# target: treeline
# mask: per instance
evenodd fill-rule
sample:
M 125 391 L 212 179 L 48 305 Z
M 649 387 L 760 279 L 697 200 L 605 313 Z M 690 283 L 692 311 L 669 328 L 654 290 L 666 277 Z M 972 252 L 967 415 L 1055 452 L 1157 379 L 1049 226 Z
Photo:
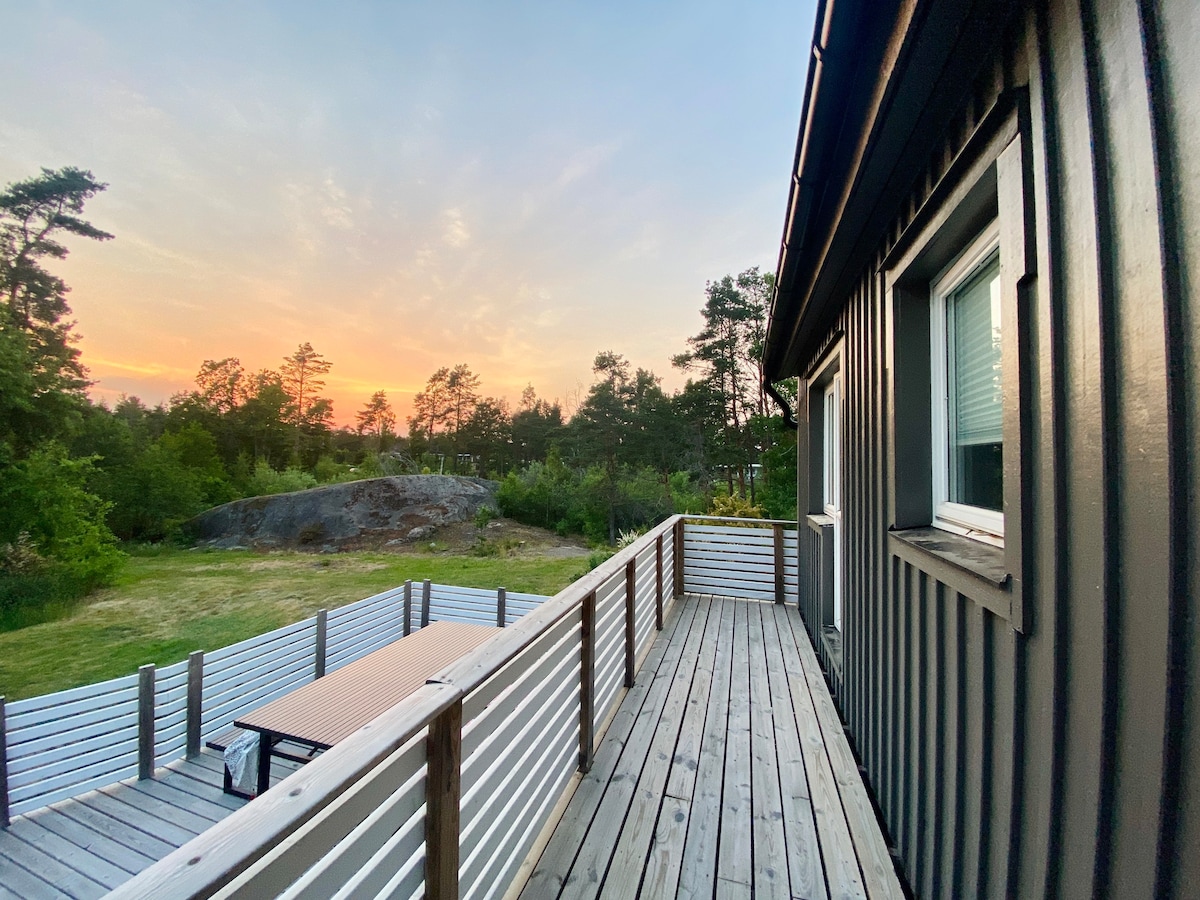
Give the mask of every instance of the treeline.
M 417 397 L 403 437 L 385 391 L 376 391 L 356 414 L 354 427 L 333 427 L 333 404 L 323 393 L 331 362 L 306 342 L 274 368 L 248 372 L 235 357 L 204 361 L 191 388 L 154 407 L 125 396 L 111 408 L 87 399 L 88 380 L 72 332 L 66 285 L 45 266 L 67 255 L 66 236 L 103 241 L 112 237 L 82 218 L 84 204 L 106 188 L 88 171 L 65 167 L 10 185 L 0 195 L 0 573 L 0 626 L 21 605 L 41 606 L 80 595 L 111 578 L 121 562 L 120 541 L 163 541 L 196 512 L 232 499 L 382 475 L 443 472 L 500 479 L 499 501 L 505 513 L 528 523 L 614 542 L 622 530 L 642 528 L 676 511 L 704 512 L 716 502 L 780 518 L 795 516 L 795 443 L 761 386 L 760 360 L 771 277 L 752 269 L 707 285 L 703 328 L 671 362 L 690 375 L 682 391 L 666 393 L 658 377 L 608 350 L 595 356 L 591 388 L 571 413 L 527 387 L 516 405 L 483 393 L 481 380 L 465 363 L 436 370 Z

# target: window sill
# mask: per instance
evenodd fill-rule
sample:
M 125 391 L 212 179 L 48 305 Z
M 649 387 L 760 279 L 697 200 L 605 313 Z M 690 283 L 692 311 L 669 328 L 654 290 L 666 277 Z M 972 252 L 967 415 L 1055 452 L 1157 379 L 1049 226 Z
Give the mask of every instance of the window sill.
M 1004 549 L 933 527 L 926 526 L 889 532 L 889 545 L 893 554 L 910 563 L 959 593 L 972 599 L 1007 620 L 1011 620 L 1013 581 Z

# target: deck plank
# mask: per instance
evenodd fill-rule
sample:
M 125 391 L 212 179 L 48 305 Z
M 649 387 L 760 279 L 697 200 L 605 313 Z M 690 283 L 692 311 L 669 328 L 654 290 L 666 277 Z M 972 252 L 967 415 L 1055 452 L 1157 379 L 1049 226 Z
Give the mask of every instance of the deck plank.
M 69 898 L 71 895 L 44 880 L 32 872 L 28 871 L 15 861 L 6 856 L 0 847 L 0 897 L 27 900 L 31 898 L 47 898 L 53 900 L 60 898 Z M 36 865 L 36 860 L 29 859 L 28 863 Z M 103 890 L 97 885 L 96 890 Z
M 715 599 L 713 614 L 719 612 L 720 639 L 717 645 L 708 711 L 703 733 L 696 776 L 696 790 L 693 795 L 678 893 L 683 897 L 711 897 L 715 889 L 718 844 L 725 763 L 725 740 L 728 717 L 732 663 L 731 647 L 725 638 L 732 632 L 735 602 Z
M 814 651 L 798 618 L 790 621 L 803 669 L 809 683 L 818 721 L 833 769 L 867 892 L 872 899 L 902 900 L 903 894 L 892 860 L 856 762 L 846 740 L 842 725 L 828 691 Z
M 99 811 L 88 805 L 82 799 L 63 801 L 53 807 L 63 815 L 106 835 L 115 841 L 153 860 L 157 860 L 175 848 L 176 844 L 164 840 Z
M 657 721 L 647 723 L 653 730 L 651 744 L 610 864 L 611 875 L 605 879 L 605 892 L 613 896 L 636 897 L 655 835 L 666 784 L 685 712 L 709 609 L 707 605 L 697 604 L 690 629 L 677 631 L 668 651 L 668 657 L 676 656 L 679 662 L 670 678 L 668 693 Z
M 27 900 L 68 897 L 88 898 L 101 896 L 209 827 L 215 817 L 222 818 L 246 802 L 221 794 L 223 763 L 219 755 L 207 752 L 193 760 L 177 761 L 157 771 L 153 780 L 120 782 L 15 818 L 11 826 L 0 831 L 0 899 L 13 894 Z M 199 805 L 208 815 L 199 815 L 182 807 Z M 281 776 L 291 771 L 293 763 L 279 767 Z
M 629 690 L 613 718 L 594 758 L 591 770 L 580 782 L 570 802 L 569 815 L 565 815 L 549 840 L 521 894 L 522 900 L 547 897 L 557 897 L 570 871 L 601 802 L 654 680 L 649 674 L 656 672 L 666 653 L 666 649 L 686 609 L 686 604 L 675 604 L 664 625 L 664 630 L 653 644 L 634 687 Z
M 783 653 L 776 615 L 763 615 L 763 626 L 767 675 L 773 713 L 774 735 L 782 798 L 786 855 L 792 896 L 806 898 L 826 898 L 828 892 L 822 867 L 816 827 L 797 725 L 783 660 Z M 785 638 L 792 640 L 790 630 Z
M 595 897 L 603 885 L 617 840 L 630 808 L 640 774 L 645 764 L 666 697 L 673 683 L 678 663 L 678 653 L 667 652 L 653 672 L 651 683 L 593 820 L 570 872 L 564 881 L 561 898 Z M 682 610 L 673 633 L 686 634 L 696 610 L 695 604 L 690 604 Z M 664 642 L 670 647 L 674 640 Z
M 750 604 L 746 602 L 733 603 L 735 612 L 732 639 L 732 662 L 719 839 L 717 875 L 719 879 L 749 886 L 753 883 L 752 842 L 751 748 L 749 614 Z
M 747 604 L 750 649 L 749 672 L 749 707 L 750 717 L 753 878 L 755 900 L 767 898 L 790 898 L 791 892 L 785 835 L 781 780 L 774 721 L 775 712 L 768 677 L 766 655 L 771 649 L 767 641 L 764 620 L 774 621 L 773 610 L 768 606 L 764 614 L 763 604 Z
M 804 676 L 795 640 L 784 640 L 782 646 L 794 713 L 802 749 L 817 830 L 820 836 L 821 854 L 830 896 L 834 898 L 865 898 L 866 894 L 834 776 L 817 718 L 808 680 Z M 785 612 L 784 627 L 791 628 Z
M 535 872 L 562 871 L 565 859 L 574 859 L 565 881 L 545 879 L 534 889 L 527 885 L 523 897 L 698 897 L 862 898 L 868 896 L 853 828 L 874 825 L 876 846 L 885 846 L 876 822 L 842 806 L 869 801 L 840 728 L 835 732 L 836 713 L 796 610 L 761 601 L 689 595 L 677 607 L 685 612 L 669 635 L 664 631 L 618 715 L 628 726 L 610 733 L 598 749 L 594 777 L 611 779 L 607 786 L 594 782 L 574 796 L 547 846 L 557 848 L 535 864 Z M 892 872 L 869 896 L 891 897 L 900 884 Z
M 43 809 L 28 818 L 48 831 L 92 855 L 98 856 L 130 875 L 136 874 L 156 860 L 152 857 L 147 856 L 122 844 L 106 834 L 52 809 Z

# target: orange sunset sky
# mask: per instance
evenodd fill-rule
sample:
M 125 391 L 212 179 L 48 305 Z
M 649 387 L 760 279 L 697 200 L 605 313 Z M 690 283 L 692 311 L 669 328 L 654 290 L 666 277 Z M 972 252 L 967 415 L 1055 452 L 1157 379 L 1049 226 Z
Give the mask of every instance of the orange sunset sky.
M 813 3 L 631 3 L 128 3 L 45 2 L 6 10 L 7 51 L 0 59 L 0 182 L 8 183 L 63 164 L 88 168 L 110 187 L 88 205 L 87 218 L 117 237 L 103 245 L 71 239 L 69 259 L 52 266 L 67 282 L 95 397 L 110 401 L 129 393 L 153 405 L 188 387 L 203 360 L 237 356 L 248 370 L 274 366 L 307 340 L 334 365 L 326 383 L 338 424 L 348 424 L 373 391 L 386 390 L 402 424 L 415 394 L 438 366 L 466 363 L 481 377 L 484 394 L 516 400 L 526 383 L 571 407 L 591 381 L 590 363 L 597 350 L 614 349 L 677 388 L 684 379 L 668 362 L 699 328 L 705 282 L 753 266 L 774 270 L 799 115 Z

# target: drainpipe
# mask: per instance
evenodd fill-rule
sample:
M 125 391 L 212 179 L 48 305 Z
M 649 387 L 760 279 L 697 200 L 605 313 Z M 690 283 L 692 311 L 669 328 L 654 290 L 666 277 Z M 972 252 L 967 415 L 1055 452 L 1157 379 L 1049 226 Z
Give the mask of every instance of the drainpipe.
M 780 394 L 771 382 L 764 379 L 763 386 L 765 391 L 780 407 L 782 411 L 785 424 L 792 430 L 798 430 L 799 424 L 795 418 L 794 414 L 785 398 Z

